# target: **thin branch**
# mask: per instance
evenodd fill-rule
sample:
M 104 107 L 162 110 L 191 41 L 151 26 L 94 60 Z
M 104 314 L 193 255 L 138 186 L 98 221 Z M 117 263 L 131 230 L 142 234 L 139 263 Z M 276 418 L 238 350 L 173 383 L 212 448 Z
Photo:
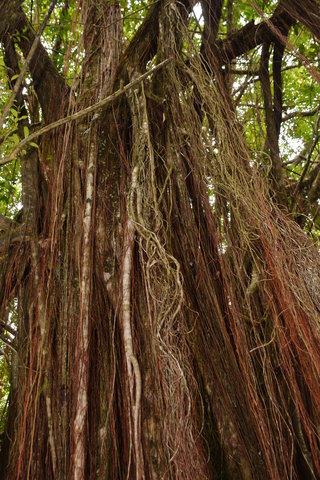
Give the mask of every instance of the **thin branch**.
M 320 206 L 318 205 L 316 209 L 315 213 L 313 217 L 308 230 L 309 230 L 309 234 L 314 226 L 316 220 L 320 213 Z
M 23 65 L 23 67 L 13 89 L 12 94 L 7 104 L 4 109 L 2 114 L 0 118 L 0 127 L 1 129 L 9 112 L 20 89 L 30 63 L 35 53 L 39 43 L 40 43 L 40 39 L 48 21 L 51 14 L 58 0 L 53 0 L 43 21 L 39 31 L 34 41 L 27 57 Z
M 287 121 L 293 118 L 297 118 L 308 117 L 314 116 L 320 109 L 320 105 L 317 106 L 317 107 L 311 110 L 307 111 L 298 111 L 292 112 L 288 114 L 283 117 L 282 122 Z
M 320 115 L 319 112 L 316 121 L 314 130 L 315 136 L 310 149 L 305 166 L 298 183 L 296 187 L 295 192 L 296 192 L 301 189 L 302 185 L 303 187 L 303 182 L 309 168 L 311 162 L 312 154 L 320 138 L 319 130 L 320 122 Z
M 71 121 L 77 120 L 87 115 L 100 109 L 106 105 L 112 102 L 120 96 L 147 78 L 156 71 L 169 63 L 173 59 L 166 59 L 142 75 L 125 86 L 120 88 L 114 93 L 94 104 L 80 111 L 60 119 L 36 131 L 21 141 L 14 149 L 10 155 L 0 160 L 0 165 L 6 164 L 14 160 L 23 147 L 37 138 L 46 133 Z
M 66 16 L 68 12 L 70 6 L 68 0 L 65 0 L 64 5 L 61 11 L 61 15 L 60 16 L 58 30 L 56 36 L 55 42 L 53 47 L 52 50 L 53 53 L 52 58 L 54 60 L 56 56 L 60 53 L 60 50 L 62 42 L 62 38 L 63 38 L 62 34 L 64 26 L 63 24 L 64 16 Z
M 307 154 L 309 147 L 307 143 L 300 152 L 293 158 L 285 162 L 283 162 L 283 166 L 292 165 L 297 165 L 306 159 L 306 154 Z
M 244 75 L 259 76 L 259 70 L 255 69 L 249 69 L 251 68 L 245 69 L 238 69 L 236 68 L 232 69 L 231 67 L 230 72 L 231 73 L 237 75 Z M 298 68 L 302 65 L 298 64 L 294 64 L 296 65 L 290 65 L 282 68 L 281 71 L 282 72 L 283 72 L 297 68 Z M 270 72 L 270 77 L 272 77 L 273 76 L 273 72 Z
M 6 324 L 3 320 L 0 320 L 0 324 L 1 328 L 5 329 L 7 332 L 14 336 L 16 335 L 16 331 L 11 327 Z
M 0 340 L 12 350 L 12 351 L 17 352 L 17 351 L 10 341 L 1 335 L 0 336 Z

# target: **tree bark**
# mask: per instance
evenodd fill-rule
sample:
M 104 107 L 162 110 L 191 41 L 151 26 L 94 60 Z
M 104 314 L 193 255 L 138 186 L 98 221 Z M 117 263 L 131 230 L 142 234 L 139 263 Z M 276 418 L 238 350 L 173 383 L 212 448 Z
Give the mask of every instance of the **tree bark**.
M 296 20 L 316 34 L 304 7 L 280 1 L 271 18 L 233 32 L 229 0 L 228 31 L 223 40 L 218 33 L 225 28 L 225 2 L 203 1 L 204 23 L 201 48 L 190 36 L 190 14 L 193 2 L 164 1 L 152 3 L 131 41 L 126 45 L 120 3 L 80 1 L 82 37 L 79 50 L 83 56 L 80 78 L 69 87 L 42 45 L 38 45 L 29 70 L 43 115 L 41 128 L 26 141 L 38 139 L 40 148 L 28 147 L 21 158 L 22 212 L 14 221 L 0 215 L 0 312 L 15 315 L 17 332 L 1 318 L 0 329 L 15 337 L 9 407 L 0 460 L 6 478 L 59 479 L 175 479 L 179 480 L 239 478 L 243 479 L 316 478 L 320 475 L 319 448 L 320 388 L 319 317 L 320 295 L 318 284 L 319 254 L 289 213 L 279 143 L 283 107 L 281 69 L 285 47 L 283 40 Z M 261 44 L 260 79 L 264 105 L 267 142 L 271 155 L 275 197 L 262 176 L 237 119 L 230 80 L 226 79 L 225 65 Z M 7 28 L 0 19 L 0 31 L 11 88 L 15 88 L 13 74 L 19 74 L 19 48 L 26 59 L 36 35 L 18 1 L 5 13 Z M 18 132 L 23 139 L 25 126 L 30 126 L 30 109 L 21 88 L 15 97 L 25 118 L 19 119 Z M 316 164 L 309 194 L 313 200 L 320 181 Z M 274 44 L 273 93 L 269 69 L 270 47 Z M 16 28 L 21 32 L 20 38 L 11 39 Z

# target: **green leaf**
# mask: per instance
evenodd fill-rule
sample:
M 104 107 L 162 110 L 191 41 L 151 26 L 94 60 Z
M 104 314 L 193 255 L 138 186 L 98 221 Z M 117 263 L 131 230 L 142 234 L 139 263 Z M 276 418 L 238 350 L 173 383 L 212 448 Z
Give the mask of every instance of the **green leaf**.
M 24 126 L 24 136 L 26 139 L 29 135 L 29 130 L 27 126 Z
M 20 139 L 18 135 L 17 134 L 13 134 L 10 138 L 12 139 L 14 145 L 17 145 L 19 143 Z

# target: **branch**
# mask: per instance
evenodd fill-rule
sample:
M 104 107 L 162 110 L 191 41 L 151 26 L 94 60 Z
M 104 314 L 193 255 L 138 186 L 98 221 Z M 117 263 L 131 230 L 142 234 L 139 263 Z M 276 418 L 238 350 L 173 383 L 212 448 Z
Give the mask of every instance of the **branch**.
M 297 165 L 306 159 L 306 155 L 308 152 L 309 148 L 308 144 L 305 144 L 302 150 L 293 158 L 287 161 L 282 163 L 283 166 L 294 165 L 296 166 Z
M 317 70 L 311 61 L 303 55 L 302 55 L 298 49 L 295 45 L 288 41 L 286 36 L 284 33 L 289 30 L 290 26 L 294 24 L 295 22 L 294 18 L 287 12 L 292 11 L 288 8 L 286 12 L 289 17 L 289 21 L 285 24 L 280 24 L 279 27 L 275 26 L 271 20 L 267 18 L 265 21 L 273 34 L 274 34 L 274 39 L 273 41 L 282 43 L 284 45 L 290 50 L 291 50 L 296 57 L 300 60 L 302 64 L 309 72 L 319 85 L 320 83 L 320 76 Z M 256 4 L 251 1 L 255 10 L 263 17 L 266 17 L 262 9 Z M 282 7 L 282 3 L 281 0 L 278 7 Z
M 47 23 L 53 10 L 57 0 L 53 0 L 43 21 L 40 28 L 38 33 L 33 42 L 23 66 L 19 76 L 14 86 L 11 97 L 6 105 L 0 118 L 0 130 L 3 125 L 11 107 L 12 106 L 19 91 L 23 80 L 27 72 L 27 70 L 40 42 L 40 39 Z
M 12 335 L 14 336 L 16 335 L 16 331 L 5 323 L 4 321 L 0 320 L 0 326 Z
M 9 31 L 13 34 L 17 30 L 23 33 L 17 38 L 17 42 L 24 56 L 29 62 L 29 68 L 33 79 L 34 87 L 41 105 L 44 117 L 48 121 L 52 121 L 55 116 L 59 115 L 59 110 L 56 108 L 61 104 L 64 97 L 68 90 L 67 84 L 57 70 L 45 49 L 37 38 L 33 28 L 22 9 L 20 9 L 14 21 L 11 25 Z M 35 43 L 36 45 L 30 59 L 29 55 Z
M 250 22 L 241 29 L 231 34 L 225 39 L 218 42 L 218 50 L 222 63 L 228 63 L 232 60 L 248 52 L 264 42 L 272 42 L 276 38 L 274 30 L 278 30 L 282 31 L 288 25 L 292 25 L 292 16 L 279 5 L 270 19 L 255 25 L 253 20 Z
M 305 166 L 298 183 L 296 188 L 295 191 L 301 190 L 302 185 L 303 187 L 303 182 L 309 168 L 311 162 L 312 154 L 320 138 L 319 130 L 320 122 L 320 114 L 318 113 L 314 129 L 315 136 L 310 149 Z
M 38 151 L 34 148 L 30 148 L 24 160 L 21 164 L 22 203 L 23 205 L 23 217 L 27 227 L 28 232 L 35 232 L 37 229 L 37 223 L 36 219 L 38 210 L 38 202 L 39 198 L 38 185 Z M 10 82 L 14 85 L 15 80 L 12 80 L 13 75 L 19 75 L 20 72 L 18 55 L 11 35 L 7 34 L 4 37 L 4 58 L 7 69 L 7 75 Z M 15 104 L 19 109 L 23 116 L 18 119 L 18 127 L 17 132 L 21 139 L 24 137 L 24 130 L 26 127 L 30 130 L 32 128 L 28 120 L 28 113 L 26 109 L 25 102 L 22 92 L 22 86 L 17 93 Z
M 274 96 L 274 119 L 277 138 L 279 139 L 280 132 L 282 120 L 283 102 L 283 94 L 282 90 L 283 86 L 282 77 L 282 65 L 283 57 L 288 36 L 290 28 L 294 24 L 294 20 L 292 20 L 281 26 L 279 30 L 282 36 L 282 41 L 278 40 L 274 41 L 273 66 L 273 74 Z
M 260 68 L 260 73 L 261 87 L 263 95 L 265 114 L 267 135 L 266 139 L 266 143 L 270 151 L 272 166 L 271 170 L 273 179 L 276 185 L 280 184 L 282 173 L 282 164 L 281 164 L 279 147 L 278 136 L 276 125 L 275 116 L 272 103 L 272 97 L 269 73 L 270 43 L 264 43 L 262 50 Z
M 0 0 L 0 35 L 1 41 L 3 35 L 8 31 L 9 27 L 15 19 L 20 8 L 24 0 Z
M 0 336 L 0 340 L 12 350 L 16 353 L 17 351 L 12 345 L 12 343 L 7 339 L 1 335 Z
M 7 76 L 10 88 L 15 91 L 15 97 L 16 105 L 21 111 L 22 115 L 27 118 L 27 114 L 22 93 L 22 85 L 20 85 L 20 88 L 17 88 L 17 81 L 11 78 L 16 78 L 20 76 L 19 58 L 15 48 L 14 42 L 10 34 L 5 34 L 3 37 L 4 62 L 6 67 L 7 72 Z M 3 115 L 3 120 L 5 120 L 5 111 Z M 19 121 L 19 126 L 21 126 L 21 121 Z
M 309 204 L 314 205 L 319 198 L 320 190 L 320 163 L 318 163 L 311 174 L 314 177 L 312 181 L 311 188 L 309 189 L 308 196 Z M 317 210 L 319 214 L 319 204 Z
M 62 41 L 62 37 L 63 29 L 65 28 L 63 24 L 64 22 L 64 18 L 67 14 L 70 6 L 68 0 L 65 0 L 63 8 L 62 8 L 60 17 L 59 22 L 58 30 L 56 34 L 56 38 L 52 51 L 53 52 L 52 56 L 52 60 L 54 60 L 61 47 Z
M 301 23 L 320 41 L 320 6 L 318 1 L 314 0 L 283 0 L 282 5 L 286 12 L 290 15 L 297 21 Z
M 231 74 L 240 75 L 250 75 L 254 77 L 260 76 L 259 75 L 259 70 L 247 68 L 248 69 L 241 69 L 237 68 L 235 69 L 231 68 L 230 71 Z M 283 72 L 297 68 L 301 67 L 300 66 L 300 64 L 297 64 L 293 65 L 288 65 L 280 70 Z M 270 72 L 270 76 L 273 76 L 273 72 Z
M 293 118 L 297 118 L 308 117 L 314 116 L 320 109 L 320 105 L 317 106 L 317 107 L 311 110 L 307 111 L 300 111 L 292 112 L 288 114 L 283 117 L 282 122 L 287 121 Z
M 100 109 L 110 103 L 129 90 L 147 78 L 152 74 L 172 61 L 172 59 L 167 59 L 154 67 L 125 86 L 122 87 L 112 94 L 93 105 L 73 114 L 60 119 L 36 131 L 24 139 L 16 146 L 10 155 L 0 160 L 0 165 L 4 165 L 14 160 L 23 147 L 42 135 L 51 131 L 71 121 L 77 120 L 87 115 Z
M 143 22 L 133 37 L 130 43 L 123 54 L 118 67 L 116 75 L 116 79 L 123 78 L 122 71 L 127 68 L 128 63 L 131 65 L 136 65 L 138 71 L 143 71 L 148 61 L 156 54 L 157 48 L 157 40 L 159 33 L 159 18 L 161 7 L 161 2 L 160 0 L 152 6 Z
M 143 72 L 145 69 L 148 61 L 152 59 L 157 52 L 158 47 L 159 25 L 159 19 L 161 10 L 163 6 L 163 2 L 159 0 L 152 4 L 143 22 L 136 32 L 128 46 L 124 52 L 119 63 L 115 77 L 118 82 L 125 77 L 124 72 L 126 72 L 128 67 L 134 66 L 134 69 L 139 72 Z M 177 3 L 177 7 L 189 13 L 196 2 L 193 0 L 181 0 Z

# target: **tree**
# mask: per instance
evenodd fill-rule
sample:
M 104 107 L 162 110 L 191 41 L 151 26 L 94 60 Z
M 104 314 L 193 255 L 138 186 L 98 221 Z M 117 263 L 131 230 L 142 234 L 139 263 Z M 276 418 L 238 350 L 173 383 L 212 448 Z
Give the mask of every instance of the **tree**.
M 6 478 L 219 479 L 307 479 L 320 477 L 319 436 L 320 421 L 319 224 L 320 169 L 319 154 L 319 1 L 238 1 L 226 0 L 133 2 L 47 1 L 0 0 L 2 119 L 0 225 L 1 376 L 5 386 L 1 408 L 1 468 Z

